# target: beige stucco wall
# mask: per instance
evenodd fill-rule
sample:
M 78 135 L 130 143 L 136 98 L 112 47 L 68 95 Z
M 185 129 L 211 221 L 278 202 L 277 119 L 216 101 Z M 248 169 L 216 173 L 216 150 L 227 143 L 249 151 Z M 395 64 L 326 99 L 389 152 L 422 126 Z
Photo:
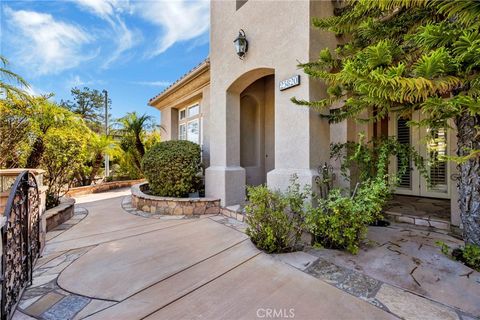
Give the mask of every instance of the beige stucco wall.
M 206 168 L 210 165 L 210 131 L 209 129 L 212 124 L 209 120 L 210 108 L 210 88 L 211 87 L 207 86 L 202 89 L 202 100 L 200 101 L 202 121 L 202 152 L 203 162 Z
M 296 172 L 302 183 L 313 184 L 317 166 L 328 160 L 329 124 L 310 109 L 296 106 L 289 100 L 294 96 L 306 99 L 315 99 L 324 96 L 323 88 L 308 78 L 297 66 L 299 61 L 305 62 L 318 55 L 319 50 L 326 46 L 335 47 L 337 39 L 331 34 L 311 29 L 310 22 L 313 16 L 327 16 L 332 14 L 334 5 L 329 1 L 278 1 L 250 0 L 237 11 L 235 1 L 212 1 L 211 6 L 211 78 L 210 147 L 211 164 L 206 173 L 206 195 L 220 197 L 224 206 L 244 202 L 246 172 L 240 165 L 240 93 L 252 83 L 263 76 L 274 74 L 274 99 L 275 103 L 274 122 L 274 149 L 274 169 L 267 174 L 268 186 L 284 189 L 289 183 L 290 176 Z M 250 46 L 245 60 L 240 60 L 235 54 L 233 41 L 238 34 L 239 29 L 244 29 Z M 279 81 L 297 74 L 301 74 L 301 85 L 284 91 L 279 91 L 278 86 Z

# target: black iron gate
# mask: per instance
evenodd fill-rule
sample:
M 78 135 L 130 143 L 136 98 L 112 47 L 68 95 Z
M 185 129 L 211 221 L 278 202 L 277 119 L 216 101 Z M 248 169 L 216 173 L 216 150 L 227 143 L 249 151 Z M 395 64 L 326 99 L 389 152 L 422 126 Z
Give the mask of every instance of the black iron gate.
M 40 202 L 37 182 L 33 174 L 25 170 L 17 177 L 9 195 L 6 205 L 4 215 L 5 223 L 1 230 L 2 240 L 2 273 L 1 281 L 2 285 L 1 296 L 1 319 L 6 320 L 12 317 L 18 302 L 26 285 L 31 284 L 32 278 L 33 265 L 40 253 Z

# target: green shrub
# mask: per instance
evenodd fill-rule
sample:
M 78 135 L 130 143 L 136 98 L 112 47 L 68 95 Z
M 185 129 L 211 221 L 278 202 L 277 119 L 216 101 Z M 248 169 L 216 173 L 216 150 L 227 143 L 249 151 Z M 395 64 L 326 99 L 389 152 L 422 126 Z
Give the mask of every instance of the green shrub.
M 155 144 L 145 155 L 143 159 L 143 166 L 145 175 L 149 183 L 149 187 L 152 193 L 159 196 L 182 197 L 188 196 L 188 193 L 197 191 L 199 187 L 200 177 L 199 177 L 201 157 L 199 145 L 189 141 L 177 140 L 179 141 L 166 141 Z
M 389 187 L 387 183 L 383 178 L 371 181 L 369 180 L 359 187 L 355 196 L 353 197 L 343 195 L 340 189 L 333 189 L 326 199 L 320 199 L 318 207 L 310 207 L 307 212 L 305 219 L 306 228 L 315 236 L 316 243 L 329 248 L 336 248 L 345 249 L 354 254 L 358 252 L 359 244 L 364 238 L 368 229 L 368 225 L 380 218 L 382 208 L 386 201 L 390 193 Z
M 464 247 L 456 248 L 452 250 L 445 242 L 441 241 L 437 241 L 436 245 L 440 247 L 442 253 L 454 259 L 463 263 L 467 266 L 475 270 L 480 272 L 480 246 L 473 244 L 466 244 Z
M 84 132 L 82 127 L 78 128 L 72 127 L 68 130 L 61 128 L 52 128 L 44 137 L 44 143 L 45 149 L 41 164 L 41 168 L 45 170 L 44 184 L 48 187 L 46 201 L 47 209 L 57 206 L 60 202 L 60 198 L 67 193 L 73 181 L 73 177 L 75 173 L 85 161 L 85 156 L 86 142 Z
M 389 175 L 393 183 L 398 183 L 400 178 L 414 165 L 425 179 L 429 180 L 429 176 L 425 161 L 414 148 L 408 145 L 402 144 L 396 139 L 391 137 L 386 138 L 384 137 L 375 139 L 365 142 L 365 134 L 361 132 L 358 136 L 359 142 L 336 143 L 331 145 L 330 157 L 341 161 L 341 174 L 345 179 L 354 183 L 370 180 L 374 180 L 387 175 L 391 157 L 396 157 L 398 162 L 398 169 L 395 175 Z
M 294 176 L 291 184 L 286 193 L 269 190 L 266 186 L 248 187 L 249 203 L 246 207 L 246 222 L 248 226 L 246 232 L 250 236 L 253 243 L 259 248 L 269 253 L 293 251 L 297 246 L 303 231 L 303 221 L 304 217 L 303 206 L 306 199 L 310 196 L 310 192 L 308 188 L 301 189 Z

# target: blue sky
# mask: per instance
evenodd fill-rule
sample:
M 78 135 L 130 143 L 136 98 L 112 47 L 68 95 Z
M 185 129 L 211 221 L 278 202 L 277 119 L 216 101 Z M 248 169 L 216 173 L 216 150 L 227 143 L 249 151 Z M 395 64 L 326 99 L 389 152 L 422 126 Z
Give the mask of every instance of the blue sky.
M 31 91 L 36 94 L 55 92 L 54 100 L 71 99 L 70 92 L 71 87 L 88 87 L 108 91 L 112 101 L 112 113 L 117 118 L 128 112 L 135 111 L 152 115 L 159 119 L 159 111 L 147 105 L 147 101 L 208 56 L 209 48 L 209 1 L 157 0 L 84 0 L 29 1 L 1 0 L 1 15 L 0 54 L 9 60 L 11 70 L 23 76 L 31 85 Z

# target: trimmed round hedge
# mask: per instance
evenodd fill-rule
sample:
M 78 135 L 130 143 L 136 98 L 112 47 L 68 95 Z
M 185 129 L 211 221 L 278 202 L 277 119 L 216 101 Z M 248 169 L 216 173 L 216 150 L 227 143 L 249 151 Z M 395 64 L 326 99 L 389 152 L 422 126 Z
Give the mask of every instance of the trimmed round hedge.
M 174 140 L 157 143 L 143 156 L 143 167 L 145 175 L 148 181 L 150 190 L 153 195 L 168 197 L 186 197 L 190 193 L 198 190 L 200 179 L 198 175 L 200 171 L 201 155 L 200 145 L 192 142 L 183 140 Z

